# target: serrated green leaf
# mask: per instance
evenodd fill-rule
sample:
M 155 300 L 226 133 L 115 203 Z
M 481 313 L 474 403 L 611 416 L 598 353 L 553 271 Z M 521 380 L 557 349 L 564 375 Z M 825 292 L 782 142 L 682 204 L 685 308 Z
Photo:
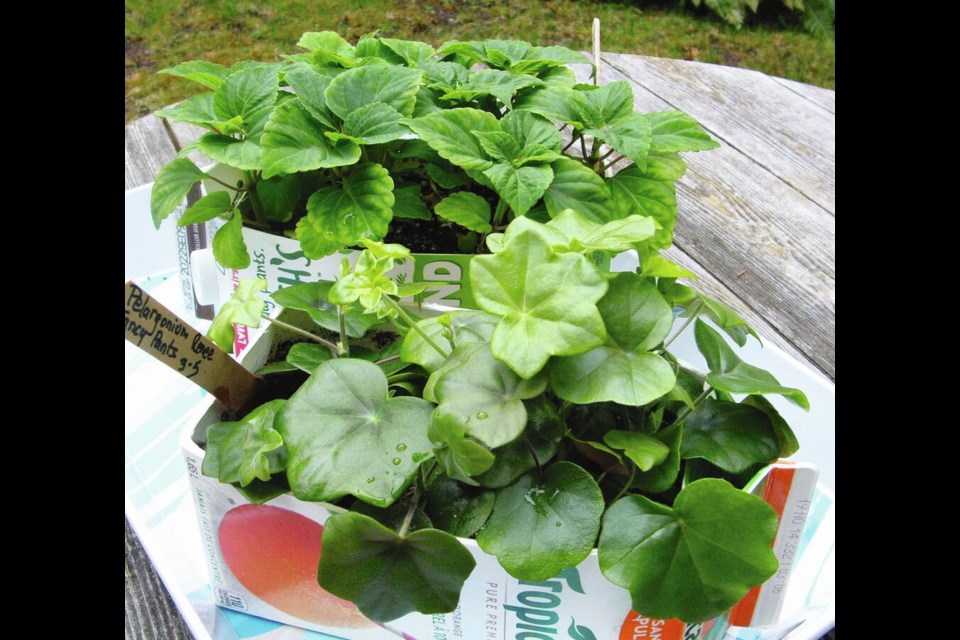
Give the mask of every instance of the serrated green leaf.
M 248 67 L 232 72 L 226 79 L 221 87 L 215 91 L 213 99 L 214 113 L 223 120 L 228 120 L 237 116 L 241 116 L 246 136 L 257 143 L 276 102 L 279 88 L 279 80 L 276 65 Z
M 506 201 L 516 216 L 522 216 L 533 207 L 542 196 L 553 180 L 553 170 L 548 166 L 527 166 L 517 167 L 504 163 L 498 163 L 483 171 L 490 180 L 498 194 Z
M 436 53 L 440 57 L 456 56 L 462 58 L 458 62 L 469 67 L 475 62 L 479 61 L 485 53 L 483 43 L 479 41 L 467 41 L 463 42 L 456 40 L 452 40 L 441 44 Z
M 540 79 L 530 75 L 518 74 L 496 69 L 484 69 L 470 75 L 468 82 L 453 93 L 462 92 L 466 94 L 474 94 L 478 95 L 489 94 L 495 96 L 507 109 L 511 108 L 514 95 L 521 89 L 542 84 Z
M 416 69 L 386 65 L 374 65 L 357 67 L 342 73 L 332 80 L 325 91 L 325 97 L 328 108 L 342 119 L 346 119 L 350 113 L 363 106 L 378 102 L 391 106 L 404 116 L 412 115 L 423 72 Z
M 526 150 L 541 145 L 552 151 L 560 151 L 563 145 L 558 129 L 546 118 L 531 111 L 523 110 L 514 110 L 504 116 L 500 123 L 503 131 L 508 133 L 515 139 L 522 150 Z
M 778 457 L 784 458 L 792 455 L 799 450 L 800 444 L 793 431 L 774 406 L 764 396 L 754 395 L 749 395 L 742 400 L 742 404 L 754 407 L 764 412 L 769 419 L 779 446 Z
M 633 609 L 646 616 L 660 618 L 678 618 L 689 623 L 702 622 L 723 613 L 739 601 L 751 587 L 761 583 L 776 572 L 778 564 L 770 545 L 777 528 L 777 512 L 760 498 L 738 490 L 723 480 L 705 479 L 690 484 L 679 493 L 672 509 L 637 495 L 628 496 L 614 503 L 605 513 L 598 547 L 600 568 L 606 578 L 630 591 Z
M 157 73 L 181 77 L 196 82 L 208 88 L 215 90 L 219 88 L 229 74 L 228 70 L 221 65 L 203 60 L 193 60 L 181 63 L 169 68 L 163 69 Z
M 168 118 L 180 122 L 184 122 L 210 128 L 218 119 L 213 110 L 213 91 L 192 96 L 170 108 L 157 110 L 155 114 L 160 117 Z
M 730 393 L 741 393 L 761 395 L 775 394 L 782 395 L 802 408 L 809 410 L 809 401 L 801 390 L 781 386 L 774 376 L 767 371 L 745 363 L 737 356 L 718 333 L 698 318 L 695 324 L 695 337 L 698 349 L 705 357 L 710 371 L 705 381 L 716 389 Z
M 232 212 L 233 208 L 230 196 L 227 192 L 221 191 L 217 191 L 206 195 L 185 211 L 184 213 L 177 221 L 177 226 L 184 226 L 201 223 L 211 220 L 219 216 Z
M 305 373 L 312 374 L 320 364 L 331 359 L 332 355 L 327 347 L 322 344 L 303 342 L 292 345 L 286 358 L 287 362 L 291 364 Z
M 380 42 L 402 58 L 410 66 L 418 66 L 422 63 L 432 60 L 435 53 L 433 47 L 428 44 L 422 42 L 389 38 L 380 38 Z
M 543 195 L 544 202 L 551 217 L 555 217 L 565 210 L 571 208 L 599 222 L 605 222 L 611 219 L 613 211 L 613 204 L 609 190 L 601 177 L 577 160 L 565 157 L 557 160 L 551 164 L 554 174 L 553 180 Z
M 297 63 L 285 69 L 285 78 L 300 100 L 301 105 L 326 129 L 334 130 L 338 128 L 335 117 L 326 105 L 326 99 L 324 93 L 331 79 L 327 76 L 318 72 L 311 66 L 305 63 Z
M 557 120 L 569 124 L 578 129 L 582 129 L 585 124 L 583 118 L 587 110 L 591 108 L 586 102 L 581 92 L 568 88 L 554 85 L 525 93 L 514 102 L 514 110 L 527 110 L 541 115 L 552 120 Z
M 460 63 L 449 61 L 440 61 L 430 60 L 421 62 L 416 66 L 424 71 L 424 82 L 430 85 L 444 90 L 448 90 L 456 88 L 466 84 L 469 80 L 470 74 L 469 69 Z
M 566 47 L 556 46 L 535 46 L 528 50 L 525 56 L 526 59 L 535 60 L 547 60 L 562 64 L 592 64 L 591 60 L 586 57 L 582 54 Z
M 712 139 L 692 117 L 681 111 L 664 111 L 645 114 L 652 128 L 651 152 L 660 153 L 670 152 L 707 150 L 720 147 L 719 143 Z
M 425 170 L 432 180 L 439 186 L 444 189 L 453 189 L 470 183 L 470 178 L 462 173 L 452 171 L 448 171 L 438 165 L 430 163 L 426 165 Z
M 607 180 L 617 217 L 625 217 L 631 215 L 652 216 L 661 227 L 656 231 L 654 246 L 660 248 L 668 248 L 672 243 L 672 237 L 677 215 L 675 186 L 672 180 L 661 180 L 653 179 L 644 174 L 638 166 L 633 164 Z
M 541 581 L 552 577 L 564 569 L 576 565 L 588 556 L 595 542 L 604 506 L 603 494 L 590 474 L 575 464 L 563 461 L 547 467 L 541 481 L 533 471 L 520 478 L 512 485 L 497 491 L 494 508 L 485 528 L 478 532 L 476 538 L 479 545 L 485 552 L 495 555 L 503 568 L 511 575 L 522 580 Z
M 298 99 L 286 101 L 277 107 L 267 124 L 261 140 L 262 150 L 263 177 L 267 179 L 280 174 L 302 172 L 316 169 L 352 165 L 360 159 L 360 147 L 352 141 L 342 139 L 333 145 L 324 134 L 325 129 L 322 124 L 311 116 Z
M 235 214 L 232 219 L 218 229 L 213 239 L 212 248 L 215 259 L 222 266 L 233 269 L 245 269 L 250 265 L 251 259 L 242 235 L 242 217 Z
M 224 483 L 238 483 L 245 488 L 255 479 L 268 482 L 273 474 L 284 470 L 286 459 L 281 436 L 273 427 L 275 415 L 285 406 L 286 401 L 281 399 L 268 402 L 256 408 L 238 422 L 221 422 L 211 425 L 207 430 L 207 452 L 201 468 L 202 474 L 217 478 Z
M 400 124 L 402 114 L 392 107 L 386 104 L 377 102 L 362 106 L 351 112 L 344 120 L 344 131 L 348 134 L 357 138 L 364 144 L 380 144 L 398 139 L 405 135 L 409 134 L 409 129 Z
M 641 114 L 631 113 L 600 129 L 585 129 L 584 133 L 601 139 L 622 155 L 634 161 L 641 170 L 646 168 L 646 160 L 652 139 L 650 122 Z
M 212 133 L 208 133 L 199 140 L 199 149 L 202 153 L 219 162 L 239 169 L 248 171 L 261 169 L 262 165 L 261 153 L 261 147 L 250 139 L 241 140 L 228 136 Z
M 164 166 L 158 174 L 151 192 L 151 214 L 155 228 L 159 229 L 161 223 L 186 197 L 193 185 L 201 179 L 205 174 L 186 158 L 177 158 Z
M 301 193 L 300 178 L 296 173 L 287 175 L 277 176 L 267 180 L 261 180 L 256 183 L 256 191 L 264 217 L 274 222 L 288 222 L 292 217 L 295 209 L 301 201 Z
M 626 456 L 636 464 L 640 471 L 648 471 L 665 461 L 670 450 L 668 446 L 655 437 L 639 432 L 616 430 L 611 430 L 604 435 L 604 442 L 612 448 L 623 451 Z
M 313 53 L 311 59 L 319 65 L 330 64 L 335 64 L 343 66 L 351 66 L 356 63 L 356 48 L 333 31 L 325 31 L 321 32 L 308 32 L 303 34 L 296 45 Z
M 421 86 L 417 93 L 414 107 L 412 115 L 413 118 L 419 118 L 441 110 L 437 102 L 438 98 L 436 92 L 425 86 Z
M 232 353 L 235 336 L 234 323 L 258 329 L 265 305 L 264 300 L 256 294 L 266 289 L 266 281 L 262 279 L 241 279 L 232 295 L 222 306 L 214 318 L 207 332 L 207 336 L 221 348 L 228 353 Z
M 487 112 L 470 108 L 456 108 L 437 112 L 418 118 L 404 121 L 416 134 L 443 157 L 456 165 L 466 169 L 485 170 L 494 164 L 485 154 L 478 139 L 472 132 L 477 131 L 500 131 L 500 125 L 495 116 Z
M 321 364 L 288 401 L 287 406 L 278 417 L 277 424 L 288 450 L 287 476 L 294 495 L 307 501 L 330 501 L 349 494 L 376 506 L 387 506 L 399 497 L 416 473 L 420 462 L 432 456 L 432 447 L 426 433 L 433 409 L 433 404 L 416 397 L 388 397 L 386 377 L 380 368 L 370 362 L 349 358 L 339 358 Z
M 647 164 L 643 174 L 649 178 L 658 180 L 671 181 L 679 180 L 684 174 L 686 170 L 686 164 L 678 153 L 657 153 L 651 152 L 647 154 Z
M 482 486 L 490 488 L 502 488 L 512 483 L 521 476 L 536 467 L 536 461 L 546 465 L 557 452 L 564 433 L 564 424 L 555 405 L 542 394 L 523 402 L 527 412 L 527 423 L 521 439 L 517 439 L 492 451 L 496 459 L 495 464 L 487 471 L 472 478 Z M 537 456 L 535 461 L 531 449 Z
M 426 494 L 427 502 L 425 510 L 437 528 L 459 537 L 469 537 L 474 535 L 486 522 L 493 508 L 495 496 L 492 491 L 474 489 L 441 474 L 428 488 Z
M 479 131 L 474 133 L 483 149 L 491 158 L 508 163 L 512 162 L 520 157 L 520 147 L 512 136 L 504 131 L 495 131 L 485 132 Z
M 270 294 L 271 298 L 285 309 L 305 311 L 316 324 L 332 332 L 339 332 L 339 321 L 336 306 L 328 301 L 329 290 L 335 283 L 327 281 L 317 282 L 301 283 L 284 287 Z M 362 313 L 356 310 L 350 310 L 344 313 L 345 328 L 348 336 L 354 338 L 362 338 L 370 328 L 380 323 L 375 315 Z
M 470 485 L 478 484 L 470 477 L 484 472 L 493 465 L 495 458 L 489 450 L 480 444 L 467 438 L 463 424 L 454 416 L 435 413 L 428 429 L 428 436 L 434 445 L 434 456 L 447 476 Z
M 394 204 L 392 210 L 394 218 L 407 218 L 427 220 L 431 220 L 431 215 L 421 197 L 421 190 L 419 185 L 410 185 L 403 187 L 394 187 Z
M 609 125 L 627 116 L 638 115 L 633 113 L 634 97 L 632 87 L 628 81 L 620 80 L 606 84 L 583 94 L 586 101 L 598 111 L 602 122 Z
M 669 451 L 664 461 L 645 472 L 641 471 L 637 473 L 630 488 L 652 494 L 667 492 L 676 481 L 679 475 L 681 460 L 680 451 L 682 440 L 683 426 L 678 422 L 657 432 L 652 436 L 668 447 Z
M 768 463 L 777 458 L 779 451 L 779 445 L 769 418 L 764 411 L 753 406 L 711 399 L 707 399 L 683 420 L 684 434 L 680 455 L 684 458 L 703 458 L 729 473 L 741 473 L 757 463 Z
M 537 75 L 544 81 L 545 85 L 549 87 L 556 86 L 568 88 L 572 88 L 577 83 L 576 76 L 572 70 L 566 67 L 560 66 L 545 69 Z
M 580 254 L 555 252 L 551 246 L 564 243 L 565 236 L 545 225 L 523 218 L 516 218 L 508 227 L 501 250 L 497 254 L 476 256 L 471 263 L 470 278 L 475 298 L 481 308 L 502 318 L 494 332 L 491 344 L 495 356 L 524 378 L 530 378 L 543 368 L 550 356 L 577 355 L 602 344 L 607 333 L 596 305 L 607 289 L 606 279 L 592 262 Z
M 451 194 L 437 203 L 434 210 L 437 215 L 466 228 L 481 233 L 489 233 L 493 229 L 490 223 L 491 215 L 490 205 L 485 199 L 474 193 L 466 191 L 462 191 Z

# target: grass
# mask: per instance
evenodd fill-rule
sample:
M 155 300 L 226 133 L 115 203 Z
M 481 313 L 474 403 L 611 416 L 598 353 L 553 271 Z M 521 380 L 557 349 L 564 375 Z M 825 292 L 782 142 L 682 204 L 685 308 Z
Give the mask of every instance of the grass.
M 824 87 L 835 89 L 835 43 L 815 38 L 795 25 L 784 12 L 739 31 L 703 11 L 692 13 L 661 6 L 651 7 L 633 0 L 603 2 L 567 0 L 125 0 L 125 119 L 126 123 L 195 93 L 195 87 L 187 81 L 156 74 L 159 70 L 188 59 L 204 59 L 229 66 L 241 59 L 278 60 L 282 54 L 298 51 L 295 44 L 304 31 L 334 30 L 353 43 L 361 35 L 379 29 L 380 35 L 426 41 L 436 45 L 451 39 L 517 38 L 543 45 L 560 44 L 579 50 L 590 50 L 590 27 L 593 16 L 601 18 L 603 50 L 739 66 Z

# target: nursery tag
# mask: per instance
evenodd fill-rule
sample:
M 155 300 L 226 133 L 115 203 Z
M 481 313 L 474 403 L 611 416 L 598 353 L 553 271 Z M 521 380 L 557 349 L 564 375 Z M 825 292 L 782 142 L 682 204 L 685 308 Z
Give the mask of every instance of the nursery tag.
M 231 409 L 242 410 L 263 382 L 190 325 L 152 298 L 138 286 L 129 281 L 125 285 L 125 339 L 132 343 L 214 395 Z

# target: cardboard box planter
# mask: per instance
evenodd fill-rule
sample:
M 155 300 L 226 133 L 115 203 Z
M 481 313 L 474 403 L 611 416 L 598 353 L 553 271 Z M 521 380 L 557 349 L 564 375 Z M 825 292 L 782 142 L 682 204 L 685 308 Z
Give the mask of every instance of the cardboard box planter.
M 675 620 L 652 620 L 631 611 L 629 592 L 609 582 L 600 572 L 596 550 L 581 563 L 542 583 L 523 582 L 507 574 L 495 557 L 484 553 L 473 539 L 460 539 L 478 563 L 462 589 L 459 607 L 452 613 L 436 615 L 409 614 L 382 626 L 368 620 L 351 604 L 321 590 L 316 579 L 323 525 L 337 506 L 304 502 L 287 493 L 261 505 L 250 504 L 235 488 L 200 474 L 204 453 L 197 443 L 203 441 L 207 425 L 227 418 L 224 406 L 211 398 L 200 407 L 181 436 L 181 447 L 187 466 L 214 600 L 220 606 L 349 640 L 380 640 L 394 637 L 415 640 L 491 639 L 554 640 L 561 637 L 579 640 L 757 640 L 760 630 L 732 628 L 724 617 L 703 624 L 687 625 Z M 252 371 L 265 364 L 282 334 L 271 327 L 252 342 L 241 361 Z M 807 537 L 820 521 L 814 517 L 804 531 L 802 521 L 799 530 Z M 808 566 L 819 560 L 811 557 Z

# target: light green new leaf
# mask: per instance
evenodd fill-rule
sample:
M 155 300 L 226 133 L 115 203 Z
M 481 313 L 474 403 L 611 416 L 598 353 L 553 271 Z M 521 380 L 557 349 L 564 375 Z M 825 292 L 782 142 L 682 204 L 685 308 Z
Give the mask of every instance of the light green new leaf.
M 214 123 L 219 120 L 213 110 L 213 91 L 192 96 L 170 108 L 160 109 L 155 112 L 157 116 L 171 119 L 175 121 L 194 124 L 208 128 L 212 128 Z
M 274 65 L 245 67 L 230 74 L 219 89 L 215 91 L 213 99 L 214 113 L 223 120 L 228 120 L 237 116 L 241 117 L 246 136 L 256 142 L 259 138 L 277 100 L 279 86 L 278 67 Z
M 615 449 L 624 451 L 625 455 L 636 464 L 640 471 L 649 471 L 666 460 L 670 450 L 668 446 L 653 436 L 638 432 L 618 430 L 612 430 L 604 434 L 604 442 L 609 446 Z
M 285 69 L 284 73 L 286 80 L 299 98 L 302 106 L 326 129 L 331 130 L 338 129 L 335 117 L 326 105 L 326 99 L 324 93 L 330 81 L 329 77 L 316 71 L 311 65 L 304 63 L 297 63 Z
M 504 131 L 494 131 L 486 132 L 478 131 L 474 133 L 483 149 L 490 157 L 502 162 L 511 163 L 520 158 L 521 149 L 519 145 L 512 135 Z
M 502 318 L 494 332 L 491 344 L 494 355 L 524 378 L 530 378 L 542 369 L 551 355 L 577 355 L 603 343 L 607 334 L 596 304 L 606 291 L 608 283 L 599 269 L 585 256 L 574 253 L 557 253 L 551 246 L 565 242 L 563 234 L 544 225 L 524 218 L 517 218 L 508 226 L 503 246 L 497 254 L 476 256 L 471 263 L 470 278 L 475 298 L 481 308 Z
M 694 279 L 697 277 L 694 273 L 671 261 L 661 255 L 656 249 L 646 246 L 639 246 L 637 249 L 639 260 L 639 274 L 644 277 L 669 278 L 681 278 L 681 277 Z
M 682 440 L 683 426 L 679 422 L 662 429 L 651 436 L 664 444 L 669 450 L 666 459 L 646 472 L 641 471 L 637 473 L 631 487 L 650 494 L 665 492 L 670 489 L 678 478 L 681 462 L 680 449 Z
M 600 224 L 589 217 L 573 209 L 567 209 L 548 222 L 547 226 L 562 231 L 570 240 L 566 246 L 568 250 L 581 252 L 602 251 L 614 254 L 628 250 L 634 245 L 653 236 L 655 232 L 655 225 L 652 218 L 634 215 Z
M 548 150 L 559 152 L 564 144 L 557 128 L 546 118 L 531 111 L 523 110 L 514 110 L 504 116 L 500 123 L 504 132 L 508 133 L 515 139 L 522 150 L 530 149 L 540 144 Z
M 218 191 L 206 195 L 185 211 L 184 213 L 177 221 L 177 226 L 184 226 L 201 223 L 211 220 L 217 217 L 234 211 L 229 193 L 222 191 Z
M 398 498 L 416 474 L 420 462 L 432 456 L 432 447 L 426 432 L 433 410 L 432 404 L 420 398 L 408 396 L 389 398 L 386 375 L 372 362 L 348 358 L 339 358 L 321 364 L 289 400 L 276 422 L 288 450 L 287 475 L 294 496 L 307 501 L 331 501 L 349 494 L 376 506 L 385 507 Z
M 752 406 L 717 400 L 707 399 L 683 420 L 684 432 L 681 455 L 684 459 L 702 458 L 730 473 L 742 473 L 756 463 L 769 463 L 778 457 L 779 445 L 769 418 L 763 410 Z
M 652 128 L 651 152 L 661 153 L 666 152 L 695 151 L 714 149 L 721 145 L 712 139 L 692 117 L 681 111 L 664 111 L 646 114 Z
M 656 231 L 654 246 L 667 249 L 672 243 L 672 237 L 677 215 L 676 193 L 673 181 L 653 179 L 643 173 L 637 165 L 633 164 L 607 180 L 617 217 L 625 217 L 631 215 L 652 216 L 661 227 Z
M 379 240 L 386 234 L 395 201 L 393 190 L 393 182 L 388 173 L 380 164 L 366 163 L 356 166 L 343 181 L 341 188 L 331 187 L 321 188 L 307 200 L 307 215 L 297 223 L 297 237 L 306 256 L 314 259 L 329 255 L 343 247 L 355 244 L 363 237 Z
M 497 60 L 504 60 L 510 63 L 515 63 L 524 59 L 529 51 L 532 49 L 532 45 L 528 42 L 520 40 L 496 39 L 488 39 L 483 42 L 484 51 L 488 57 L 497 52 L 503 55 L 493 57 Z
M 209 133 L 199 139 L 199 150 L 209 157 L 221 163 L 246 171 L 260 170 L 262 166 L 262 151 L 260 145 L 249 139 L 240 140 L 229 136 Z
M 526 93 L 515 101 L 514 110 L 524 109 L 541 115 L 552 120 L 556 120 L 569 124 L 578 129 L 595 124 L 584 122 L 584 117 L 593 107 L 586 102 L 582 92 L 562 86 L 550 86 Z
M 782 395 L 802 408 L 809 410 L 809 401 L 803 392 L 797 389 L 781 386 L 773 375 L 766 371 L 743 362 L 733 351 L 718 333 L 698 318 L 695 325 L 695 337 L 698 349 L 705 356 L 710 372 L 706 378 L 706 382 L 718 390 L 730 393 L 739 393 L 763 395 L 774 394 Z
M 493 508 L 496 495 L 492 491 L 474 489 L 445 476 L 441 475 L 432 482 L 426 492 L 427 503 L 425 509 L 428 515 L 437 528 L 459 537 L 471 537 L 485 524 Z
M 311 374 L 323 363 L 331 359 L 332 355 L 329 349 L 325 345 L 303 342 L 292 345 L 286 357 L 286 361 L 297 368 L 306 373 Z
M 431 614 L 452 612 L 458 605 L 463 584 L 476 565 L 473 555 L 452 535 L 435 529 L 420 529 L 402 537 L 369 517 L 358 513 L 335 514 L 326 521 L 322 538 L 323 552 L 319 563 L 318 580 L 321 587 L 330 593 L 354 603 L 365 617 L 378 622 L 387 622 L 412 612 Z
M 462 191 L 451 194 L 437 203 L 434 210 L 437 215 L 478 233 L 490 233 L 493 229 L 490 223 L 491 215 L 490 205 L 483 197 L 468 191 Z
M 151 215 L 155 226 L 158 230 L 161 223 L 186 197 L 193 185 L 201 179 L 205 174 L 186 158 L 178 158 L 165 165 L 158 174 L 151 192 Z
M 632 88 L 629 82 L 625 80 L 620 80 L 600 86 L 593 90 L 582 92 L 587 103 L 594 107 L 600 115 L 601 123 L 610 124 L 627 116 L 633 115 L 634 96 Z
M 561 66 L 549 68 L 541 72 L 538 77 L 540 77 L 548 87 L 557 87 L 572 88 L 577 82 L 575 73 L 569 68 Z
M 420 63 L 416 66 L 424 71 L 424 82 L 430 86 L 445 91 L 459 87 L 469 82 L 470 72 L 464 65 L 451 61 L 441 61 L 429 60 Z
M 607 341 L 601 346 L 580 355 L 556 359 L 551 368 L 551 382 L 554 390 L 562 399 L 581 404 L 605 401 L 611 401 L 626 405 L 640 406 L 656 400 L 671 391 L 676 381 L 672 366 L 661 357 L 648 351 L 662 342 L 669 332 L 673 321 L 672 311 L 654 284 L 631 273 L 619 273 L 611 280 L 608 292 L 597 306 L 606 322 Z
M 266 280 L 256 278 L 240 280 L 230 299 L 226 301 L 214 318 L 207 332 L 207 336 L 227 353 L 232 353 L 235 336 L 233 325 L 235 323 L 254 328 L 259 327 L 261 318 L 265 307 L 265 301 L 256 294 L 265 290 L 267 285 Z
M 390 38 L 379 38 L 380 42 L 399 56 L 410 66 L 418 66 L 422 63 L 433 60 L 435 51 L 431 45 L 422 42 Z
M 646 169 L 646 160 L 652 139 L 650 122 L 641 114 L 632 113 L 600 129 L 585 129 L 585 134 L 594 136 L 604 141 L 621 154 L 635 162 L 640 169 Z M 598 92 L 587 92 L 588 96 Z
M 315 323 L 330 331 L 339 332 L 339 323 L 336 306 L 328 301 L 329 290 L 335 283 L 328 281 L 301 283 L 284 287 L 270 294 L 271 298 L 284 308 L 306 312 Z M 354 338 L 362 338 L 370 328 L 379 323 L 375 315 L 363 313 L 356 310 L 349 310 L 344 314 L 345 328 L 348 336 Z
M 482 311 L 470 310 L 449 312 L 441 316 L 421 320 L 416 324 L 424 333 L 448 354 L 456 346 L 476 343 L 489 343 L 491 336 L 498 321 L 496 317 Z M 419 364 L 430 373 L 434 373 L 438 368 L 448 360 L 442 356 L 416 331 L 409 331 L 403 339 L 401 350 L 402 360 Z M 432 399 L 425 392 L 424 398 Z
M 553 170 L 548 166 L 523 166 L 518 168 L 506 163 L 497 163 L 483 172 L 490 180 L 498 194 L 506 201 L 516 216 L 523 216 L 537 203 L 553 180 Z
M 294 210 L 300 202 L 301 193 L 300 176 L 296 174 L 289 174 L 274 177 L 266 180 L 261 180 L 256 183 L 256 190 L 264 216 L 271 221 L 282 222 L 288 221 L 292 218 Z
M 212 243 L 212 248 L 215 259 L 222 266 L 232 269 L 244 269 L 250 265 L 251 259 L 242 235 L 243 224 L 241 215 L 234 215 L 232 219 L 218 229 Z
M 376 102 L 358 108 L 349 114 L 344 120 L 344 131 L 349 135 L 357 138 L 364 144 L 380 144 L 398 139 L 409 133 L 409 129 L 399 124 L 403 114 L 387 104 Z
M 356 48 L 333 31 L 324 31 L 322 32 L 310 32 L 304 33 L 296 45 L 313 53 L 312 60 L 321 66 L 331 63 L 346 67 L 356 64 Z
M 412 115 L 423 72 L 417 69 L 387 65 L 373 65 L 356 67 L 340 74 L 331 81 L 325 91 L 326 102 L 329 109 L 342 119 L 346 119 L 350 113 L 366 105 L 377 102 L 383 103 L 392 107 L 404 116 Z
M 501 488 L 511 484 L 522 475 L 535 468 L 538 460 L 542 465 L 548 463 L 557 452 L 565 428 L 556 406 L 542 394 L 523 402 L 527 412 L 527 424 L 521 437 L 492 451 L 496 458 L 495 464 L 487 471 L 473 478 L 481 486 L 489 488 Z M 536 456 L 536 461 L 531 452 L 531 447 Z
M 159 71 L 158 73 L 181 77 L 193 81 L 213 90 L 219 89 L 230 72 L 223 65 L 201 60 L 191 60 Z
M 224 483 L 238 483 L 245 488 L 255 479 L 269 481 L 272 474 L 283 471 L 285 464 L 285 452 L 281 449 L 283 441 L 279 433 L 273 429 L 275 415 L 287 404 L 284 399 L 269 401 L 253 410 L 240 421 L 232 422 L 221 422 L 211 425 L 207 430 L 207 454 L 200 469 L 204 475 L 217 478 Z
M 421 190 L 418 184 L 401 187 L 394 187 L 394 194 L 393 217 L 398 218 L 409 218 L 427 220 L 431 220 L 431 215 L 421 197 Z
M 463 425 L 456 417 L 439 413 L 435 413 L 428 429 L 428 436 L 434 445 L 434 456 L 448 476 L 466 484 L 477 485 L 472 477 L 489 469 L 494 463 L 494 454 L 480 444 L 467 438 Z
M 761 343 L 759 336 L 733 308 L 720 301 L 700 293 L 699 298 L 705 306 L 703 314 L 715 323 L 741 347 L 745 345 L 749 334 L 753 336 Z
M 477 96 L 487 94 L 494 95 L 507 109 L 511 108 L 513 96 L 519 90 L 526 87 L 539 85 L 543 83 L 539 78 L 529 75 L 513 73 L 497 69 L 484 69 L 472 74 L 467 83 L 460 88 L 449 92 L 444 96 L 456 99 L 472 99 Z
M 571 208 L 598 222 L 605 222 L 611 219 L 613 208 L 610 192 L 602 178 L 589 168 L 576 160 L 564 157 L 550 163 L 554 173 L 553 180 L 543 195 L 544 202 L 551 217 L 555 217 L 565 210 Z
M 680 179 L 684 174 L 686 170 L 686 164 L 678 153 L 651 152 L 647 154 L 647 165 L 644 171 L 644 175 L 651 179 L 676 181 Z
M 580 53 L 563 46 L 534 46 L 526 52 L 525 59 L 538 61 L 547 60 L 561 65 L 566 64 L 592 64 L 592 61 Z
M 277 175 L 354 164 L 359 160 L 361 152 L 358 144 L 346 139 L 333 143 L 324 135 L 324 126 L 310 115 L 298 99 L 291 99 L 279 105 L 274 111 L 261 138 L 263 177 L 267 179 Z
M 493 164 L 483 150 L 478 139 L 472 132 L 477 131 L 500 131 L 500 125 L 495 116 L 487 112 L 471 108 L 457 108 L 440 111 L 421 117 L 403 121 L 408 126 L 423 140 L 443 157 L 458 166 L 467 169 L 485 170 Z
M 672 509 L 637 495 L 630 495 L 615 502 L 605 513 L 598 547 L 600 568 L 606 578 L 630 591 L 633 609 L 642 615 L 657 618 L 678 618 L 689 623 L 701 622 L 720 615 L 739 601 L 751 587 L 763 582 L 776 572 L 778 564 L 771 547 L 778 520 L 775 510 L 760 498 L 738 490 L 725 481 L 717 479 L 701 479 L 686 486 L 676 498 Z
M 476 536 L 479 546 L 486 552 L 496 556 L 501 565 L 511 576 L 528 581 L 542 581 L 552 577 L 564 569 L 576 565 L 588 556 L 594 545 L 604 507 L 604 499 L 599 487 L 590 474 L 575 464 L 563 461 L 547 467 L 540 481 L 535 471 L 524 475 L 512 485 L 497 491 L 493 511 L 486 525 Z

